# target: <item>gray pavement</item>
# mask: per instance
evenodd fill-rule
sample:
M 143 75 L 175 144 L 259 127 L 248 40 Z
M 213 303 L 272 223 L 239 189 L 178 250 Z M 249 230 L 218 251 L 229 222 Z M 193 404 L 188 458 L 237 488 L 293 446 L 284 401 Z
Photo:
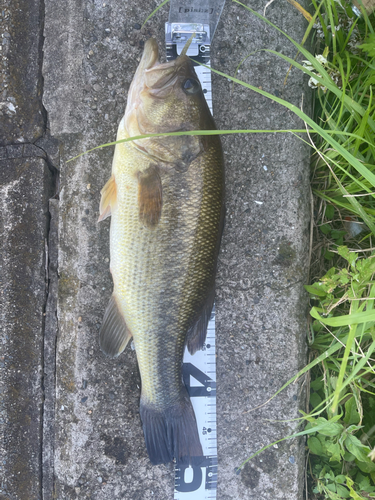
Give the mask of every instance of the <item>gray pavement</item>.
M 0 428 L 6 437 L 0 445 L 0 500 L 64 500 L 83 499 L 172 500 L 174 479 L 173 466 L 151 466 L 146 455 L 139 414 L 140 380 L 134 351 L 129 348 L 116 360 L 105 359 L 98 346 L 98 330 L 112 290 L 109 268 L 109 221 L 97 224 L 100 191 L 110 174 L 113 148 L 102 149 L 66 164 L 67 159 L 91 147 L 114 140 L 118 123 L 124 112 L 128 88 L 140 58 L 144 41 L 153 35 L 163 48 L 164 23 L 168 12 L 167 5 L 140 31 L 139 26 L 155 5 L 144 0 L 14 1 L 3 0 L 4 10 L 0 22 L 9 37 L 3 37 L 0 100 L 0 139 L 1 239 Z M 217 279 L 217 364 L 218 398 L 219 500 L 302 500 L 304 441 L 286 440 L 247 463 L 239 475 L 235 469 L 262 446 L 295 432 L 299 408 L 305 409 L 303 379 L 261 408 L 250 411 L 265 401 L 305 364 L 307 299 L 302 287 L 307 280 L 309 217 L 309 149 L 299 138 L 289 134 L 225 136 L 223 142 L 226 165 L 226 219 Z M 237 5 L 227 1 L 212 46 L 214 68 L 233 74 L 238 62 L 248 54 L 263 48 L 276 49 L 294 58 L 296 50 L 282 36 Z M 219 129 L 303 128 L 299 120 L 286 109 L 261 96 L 213 74 L 214 116 Z M 300 106 L 303 94 L 306 112 L 310 104 L 305 78 L 293 70 L 284 86 L 288 65 L 268 52 L 257 52 L 244 63 L 239 78 Z M 268 18 L 300 42 L 307 22 L 288 2 L 275 2 L 267 9 Z M 250 7 L 262 12 L 265 2 L 254 1 Z M 59 169 L 59 197 L 55 196 Z

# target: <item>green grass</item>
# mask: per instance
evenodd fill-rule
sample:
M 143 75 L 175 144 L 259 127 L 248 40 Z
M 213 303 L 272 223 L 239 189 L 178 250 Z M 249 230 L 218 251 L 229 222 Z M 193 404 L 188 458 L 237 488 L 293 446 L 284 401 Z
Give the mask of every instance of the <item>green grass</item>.
M 372 241 L 374 236 L 373 225 L 375 210 L 374 200 L 375 144 L 373 123 L 375 115 L 375 55 L 374 16 L 368 17 L 364 11 L 363 19 L 355 19 L 349 5 L 324 0 L 319 2 L 313 1 L 314 8 L 319 11 L 319 23 L 315 46 L 316 53 L 326 55 L 327 61 L 324 66 L 336 88 L 332 90 L 317 79 L 314 118 L 324 129 L 339 134 L 331 136 L 362 165 L 363 171 L 318 134 L 313 137 L 315 152 L 312 163 L 312 184 L 315 197 L 315 230 L 313 260 L 311 270 L 312 284 L 306 288 L 317 305 L 311 309 L 310 351 L 313 357 L 324 357 L 310 371 L 310 408 L 312 413 L 319 412 L 333 428 L 330 433 L 318 432 L 307 439 L 308 453 L 307 467 L 308 479 L 306 498 L 336 500 L 345 498 L 362 499 L 375 498 L 375 311 L 374 307 L 375 289 L 374 279 L 375 257 Z M 309 422 L 305 430 L 318 419 L 306 416 Z

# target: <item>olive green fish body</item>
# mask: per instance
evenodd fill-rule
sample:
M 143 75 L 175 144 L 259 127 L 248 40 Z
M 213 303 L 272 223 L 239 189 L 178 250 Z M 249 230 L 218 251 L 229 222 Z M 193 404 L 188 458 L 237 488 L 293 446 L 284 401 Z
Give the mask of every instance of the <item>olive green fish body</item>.
M 102 212 L 112 217 L 110 234 L 111 268 L 114 284 L 113 297 L 107 310 L 100 335 L 103 351 L 115 356 L 123 350 L 129 338 L 133 336 L 142 381 L 141 414 L 148 451 L 153 464 L 202 453 L 196 428 L 194 414 L 182 380 L 182 361 L 185 344 L 192 353 L 203 345 L 207 323 L 213 303 L 215 272 L 223 219 L 224 177 L 220 140 L 214 136 L 202 138 L 185 136 L 176 138 L 150 139 L 146 146 L 140 141 L 117 144 L 113 163 L 112 176 L 102 195 Z M 156 132 L 165 127 L 169 130 L 202 128 L 213 129 L 214 125 L 201 91 L 192 104 L 183 99 L 183 123 L 168 118 L 171 111 L 153 108 L 153 101 L 147 101 L 152 120 L 140 119 L 138 114 L 146 113 L 139 104 L 129 113 L 130 101 L 125 116 L 119 125 L 118 139 L 145 132 Z M 182 69 L 178 68 L 175 87 L 195 78 L 190 62 L 186 61 Z M 178 101 L 170 91 L 169 100 L 174 114 L 178 113 Z M 129 93 L 134 98 L 137 73 Z M 193 119 L 187 120 L 191 106 Z

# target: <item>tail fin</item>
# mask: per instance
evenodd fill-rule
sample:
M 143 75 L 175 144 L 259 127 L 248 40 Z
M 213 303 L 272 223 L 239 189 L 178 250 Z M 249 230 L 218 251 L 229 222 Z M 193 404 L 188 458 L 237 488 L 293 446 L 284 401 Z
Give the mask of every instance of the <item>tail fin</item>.
M 184 391 L 178 403 L 161 411 L 141 402 L 140 411 L 147 450 L 150 460 L 153 465 L 170 462 L 175 458 L 179 460 L 189 461 L 192 456 L 203 456 L 201 444 L 199 438 L 194 411 L 185 387 Z

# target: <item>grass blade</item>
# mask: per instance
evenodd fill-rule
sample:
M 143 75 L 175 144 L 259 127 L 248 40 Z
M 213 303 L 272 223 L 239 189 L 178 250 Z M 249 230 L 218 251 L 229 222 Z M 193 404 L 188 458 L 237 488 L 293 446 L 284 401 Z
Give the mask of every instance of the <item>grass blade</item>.
M 315 319 L 317 319 L 326 325 L 334 327 L 349 326 L 358 324 L 363 323 L 371 323 L 375 322 L 375 310 L 364 311 L 359 313 L 354 313 L 346 315 L 329 318 L 325 318 L 320 315 L 318 307 L 313 307 L 310 312 L 311 316 Z M 352 328 L 349 333 L 348 344 L 353 341 L 355 336 L 355 330 L 353 335 L 352 333 Z

